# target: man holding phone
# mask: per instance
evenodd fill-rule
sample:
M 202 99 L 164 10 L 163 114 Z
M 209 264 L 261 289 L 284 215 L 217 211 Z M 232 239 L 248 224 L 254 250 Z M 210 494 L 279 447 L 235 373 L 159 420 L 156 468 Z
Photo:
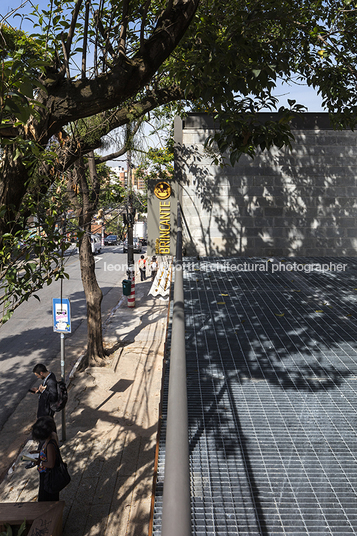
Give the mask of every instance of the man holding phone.
M 57 389 L 57 381 L 55 376 L 53 372 L 48 371 L 45 365 L 41 364 L 38 364 L 34 367 L 33 372 L 37 378 L 41 380 L 41 383 L 38 388 L 30 389 L 29 391 L 34 394 L 38 394 L 39 396 L 38 403 L 37 418 L 44 416 L 49 416 L 53 417 L 54 411 L 51 407 L 57 400 L 58 396 Z

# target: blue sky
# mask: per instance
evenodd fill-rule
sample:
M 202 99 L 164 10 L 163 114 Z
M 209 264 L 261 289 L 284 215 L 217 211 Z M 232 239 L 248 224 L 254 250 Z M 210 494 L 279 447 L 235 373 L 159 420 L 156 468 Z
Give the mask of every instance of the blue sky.
M 322 99 L 313 88 L 310 88 L 306 85 L 285 85 L 278 87 L 275 94 L 279 99 L 281 105 L 288 106 L 287 99 L 296 100 L 297 103 L 305 105 L 308 109 L 308 112 L 314 112 L 325 111 L 322 107 Z

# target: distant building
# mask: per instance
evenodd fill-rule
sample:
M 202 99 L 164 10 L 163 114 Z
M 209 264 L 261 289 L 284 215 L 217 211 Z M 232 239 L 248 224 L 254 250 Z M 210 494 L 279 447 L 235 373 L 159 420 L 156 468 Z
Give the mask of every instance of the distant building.
M 128 170 L 123 167 L 117 166 L 111 168 L 112 172 L 117 176 L 122 186 L 126 189 L 130 187 L 128 180 Z M 137 176 L 136 168 L 131 169 L 131 189 L 136 190 L 143 192 L 145 189 L 145 182 L 142 178 Z

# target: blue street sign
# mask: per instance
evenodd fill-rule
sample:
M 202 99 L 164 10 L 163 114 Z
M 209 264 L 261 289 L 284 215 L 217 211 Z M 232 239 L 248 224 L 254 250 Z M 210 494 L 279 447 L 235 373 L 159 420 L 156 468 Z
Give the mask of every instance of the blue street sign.
M 70 303 L 69 299 L 59 299 L 53 298 L 53 328 L 55 332 L 64 333 L 71 333 Z

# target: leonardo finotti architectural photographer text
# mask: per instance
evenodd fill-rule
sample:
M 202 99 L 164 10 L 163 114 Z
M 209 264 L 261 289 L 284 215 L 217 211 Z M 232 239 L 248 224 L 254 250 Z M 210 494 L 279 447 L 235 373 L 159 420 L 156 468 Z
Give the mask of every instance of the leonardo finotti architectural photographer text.
M 268 261 L 235 263 L 222 261 L 223 262 L 204 263 L 200 263 L 199 270 L 204 271 L 219 271 L 242 272 L 303 272 L 307 273 L 314 272 L 341 272 L 346 270 L 348 264 L 338 263 L 309 263 L 287 262 L 272 262 Z M 183 269 L 189 271 L 197 270 L 198 268 L 197 263 L 191 262 L 183 262 Z
M 263 261 L 248 263 L 250 262 L 235 263 L 226 261 L 207 263 L 201 262 L 198 269 L 198 263 L 184 261 L 182 265 L 183 270 L 188 271 L 192 271 L 196 270 L 205 271 L 254 272 L 303 272 L 307 273 L 314 272 L 341 272 L 346 270 L 348 264 L 340 263 L 309 263 L 287 262 L 277 262 Z M 108 264 L 104 262 L 104 271 L 113 271 L 126 272 L 128 268 L 127 264 Z M 176 269 L 181 269 L 181 266 L 176 266 Z

